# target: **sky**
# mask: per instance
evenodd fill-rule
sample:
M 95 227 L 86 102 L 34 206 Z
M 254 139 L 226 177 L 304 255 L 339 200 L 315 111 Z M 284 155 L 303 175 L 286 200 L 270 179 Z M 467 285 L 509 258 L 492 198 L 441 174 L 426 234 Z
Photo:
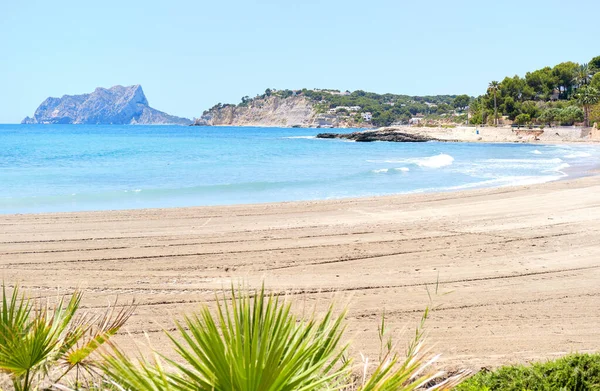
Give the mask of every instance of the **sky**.
M 484 93 L 488 82 L 566 61 L 585 62 L 600 54 L 599 31 L 596 16 L 600 14 L 600 0 L 581 0 L 573 3 L 562 0 L 449 1 L 437 0 L 406 1 L 402 0 L 341 1 L 315 0 L 226 1 L 184 0 L 53 0 L 0 0 L 0 123 L 18 123 L 48 97 L 91 92 L 97 87 L 141 84 L 151 106 L 171 114 L 191 118 L 217 103 L 239 103 L 241 96 L 262 94 L 266 88 L 286 89 L 323 88 L 417 95 L 466 94 L 474 96 Z

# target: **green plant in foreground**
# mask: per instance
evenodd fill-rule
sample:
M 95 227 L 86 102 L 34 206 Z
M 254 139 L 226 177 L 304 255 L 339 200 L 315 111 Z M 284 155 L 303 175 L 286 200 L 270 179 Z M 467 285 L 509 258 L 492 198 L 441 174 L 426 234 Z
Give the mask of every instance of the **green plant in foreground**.
M 7 294 L 6 287 L 2 286 L 2 306 L 0 314 L 0 372 L 8 375 L 16 391 L 26 391 L 39 388 L 48 383 L 52 384 L 63 378 L 74 369 L 79 377 L 80 370 L 93 371 L 96 362 L 90 356 L 114 334 L 115 334 L 132 313 L 134 307 L 127 307 L 115 314 L 111 306 L 104 315 L 95 316 L 84 314 L 79 317 L 78 312 L 82 296 L 81 292 L 76 292 L 68 299 L 64 296 L 59 298 L 56 304 L 52 306 L 39 300 L 33 300 L 20 293 L 18 286 L 14 287 L 12 294 Z
M 347 365 L 341 360 L 347 346 L 341 346 L 340 339 L 342 335 L 344 314 L 335 317 L 331 307 L 320 321 L 313 316 L 305 319 L 298 318 L 291 313 L 291 304 L 276 296 L 267 296 L 263 289 L 254 296 L 232 289 L 232 300 L 217 299 L 217 309 L 215 317 L 207 307 L 202 308 L 198 315 L 186 316 L 183 323 L 176 323 L 181 340 L 167 333 L 184 364 L 169 359 L 167 363 L 178 371 L 170 373 L 165 371 L 158 356 L 151 362 L 141 358 L 137 364 L 125 356 L 122 351 L 116 350 L 114 354 L 105 357 L 104 371 L 125 389 L 146 390 L 278 390 L 308 390 L 336 386 L 347 374 Z
M 530 366 L 518 365 L 502 367 L 494 371 L 488 371 L 480 372 L 457 387 L 457 391 L 493 391 L 497 390 L 508 391 L 544 391 L 548 390 L 571 391 L 600 391 L 600 354 L 572 354 L 553 361 L 535 363 Z
M 362 391 L 406 391 L 420 389 L 431 389 L 442 390 L 451 389 L 464 380 L 469 373 L 465 371 L 444 379 L 444 372 L 431 372 L 428 367 L 437 360 L 438 355 L 427 361 L 423 352 L 424 336 L 424 326 L 430 310 L 426 310 L 416 331 L 414 339 L 410 344 L 404 361 L 394 350 L 390 338 L 385 343 L 384 355 L 372 374 L 368 375 L 367 362 L 365 366 L 363 380 L 357 390 Z M 380 340 L 384 341 L 385 325 L 383 317 L 379 332 Z M 435 383 L 430 387 L 426 387 L 431 382 Z M 443 379 L 436 383 L 438 379 Z
M 337 389 L 371 391 L 378 390 L 414 390 L 442 374 L 428 372 L 428 365 L 433 361 L 426 361 L 420 351 L 422 346 L 422 326 L 418 330 L 405 360 L 400 360 L 399 356 L 391 353 L 391 346 L 372 374 L 368 377 L 366 364 L 362 382 L 358 384 L 352 380 L 352 362 L 344 358 L 348 347 L 340 342 L 343 334 L 345 311 L 335 317 L 333 306 L 318 320 L 314 315 L 300 318 L 291 313 L 291 304 L 278 296 L 265 294 L 264 288 L 253 296 L 240 290 L 231 289 L 231 300 L 217 298 L 217 306 L 214 315 L 206 305 L 198 315 L 188 316 L 176 326 L 180 337 L 167 333 L 180 360 L 169 359 L 156 353 L 150 360 L 141 356 L 135 361 L 117 348 L 111 353 L 104 356 L 103 370 L 113 383 L 124 390 L 152 391 L 165 390 L 224 390 L 272 391 Z M 436 389 L 447 389 L 465 376 L 461 374 L 438 385 Z

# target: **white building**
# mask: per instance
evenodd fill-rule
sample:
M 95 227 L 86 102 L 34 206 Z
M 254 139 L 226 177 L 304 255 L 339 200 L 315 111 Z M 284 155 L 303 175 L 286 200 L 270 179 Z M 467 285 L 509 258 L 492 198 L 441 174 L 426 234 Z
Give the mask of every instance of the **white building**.
M 362 118 L 366 121 L 371 121 L 372 119 L 372 113 L 370 112 L 363 112 L 365 113 L 361 113 Z

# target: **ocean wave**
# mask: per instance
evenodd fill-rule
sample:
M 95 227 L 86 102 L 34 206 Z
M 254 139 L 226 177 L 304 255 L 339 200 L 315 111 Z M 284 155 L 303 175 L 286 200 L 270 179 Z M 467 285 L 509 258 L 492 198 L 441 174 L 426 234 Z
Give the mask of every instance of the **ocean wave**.
M 392 173 L 397 172 L 395 173 L 401 172 L 406 173 L 404 172 L 408 172 L 411 170 L 407 167 L 398 167 L 400 168 L 395 168 L 387 169 L 389 168 L 376 169 L 369 171 L 372 173 L 378 174 L 383 173 Z
M 565 169 L 571 167 L 571 165 L 567 163 L 563 163 L 558 166 L 555 167 L 548 170 L 542 171 L 545 172 L 558 172 L 564 175 L 567 175 L 562 171 Z
M 452 165 L 454 161 L 454 157 L 447 154 L 442 153 L 437 155 L 427 157 L 411 158 L 402 159 L 386 160 L 382 162 L 387 163 L 413 164 L 425 168 L 439 168 L 447 166 Z M 380 162 L 382 161 L 369 160 L 367 162 Z
M 531 151 L 532 154 L 541 155 L 542 153 L 542 152 L 536 149 L 536 150 Z
M 439 168 L 451 165 L 455 159 L 451 156 L 443 153 L 441 154 L 421 159 L 415 162 L 415 164 L 421 167 L 434 168 Z

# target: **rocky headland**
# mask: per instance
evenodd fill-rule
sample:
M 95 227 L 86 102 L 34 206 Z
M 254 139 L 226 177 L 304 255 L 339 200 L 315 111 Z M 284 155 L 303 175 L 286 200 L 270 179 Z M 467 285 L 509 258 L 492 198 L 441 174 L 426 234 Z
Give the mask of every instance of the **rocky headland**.
M 314 126 L 317 114 L 313 104 L 308 98 L 300 96 L 283 98 L 276 96 L 269 96 L 261 99 L 255 99 L 251 102 L 242 105 L 224 104 L 219 104 L 204 112 L 202 116 L 194 121 L 194 125 L 201 126 L 249 126 L 272 127 L 307 127 Z
M 27 117 L 21 122 L 25 124 L 167 124 L 188 125 L 192 123 L 190 119 L 173 116 L 150 107 L 143 91 L 141 85 L 127 86 L 118 85 L 107 89 L 98 87 L 93 93 L 77 95 L 65 95 L 60 98 L 49 97 L 39 106 L 32 117 Z
M 424 97 L 389 94 L 380 94 L 363 91 L 345 91 L 322 89 L 279 90 L 267 89 L 264 94 L 251 98 L 247 96 L 241 98 L 241 102 L 237 104 L 218 104 L 203 112 L 201 116 L 193 121 L 196 126 L 240 126 L 285 127 L 338 128 L 373 128 L 408 122 L 415 113 L 438 114 L 443 112 L 449 114 L 454 112 L 450 105 L 456 97 L 451 95 L 430 96 Z

